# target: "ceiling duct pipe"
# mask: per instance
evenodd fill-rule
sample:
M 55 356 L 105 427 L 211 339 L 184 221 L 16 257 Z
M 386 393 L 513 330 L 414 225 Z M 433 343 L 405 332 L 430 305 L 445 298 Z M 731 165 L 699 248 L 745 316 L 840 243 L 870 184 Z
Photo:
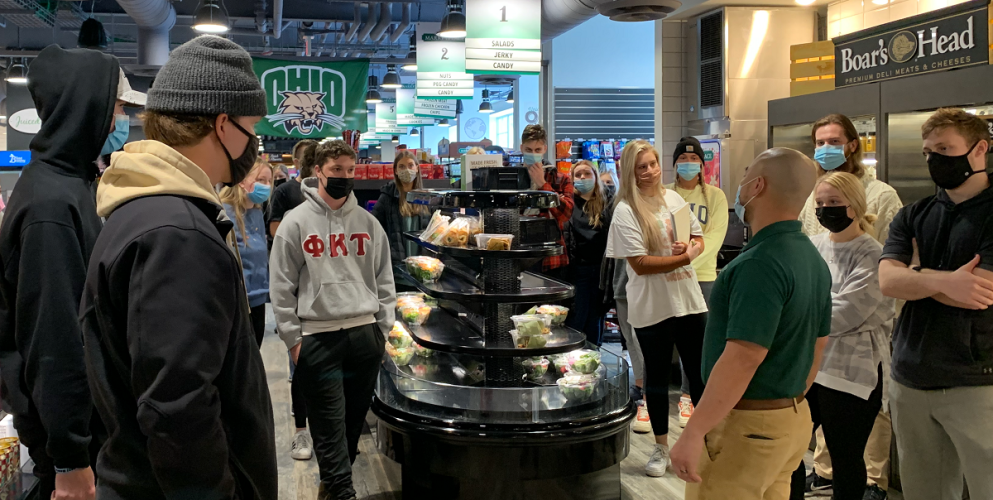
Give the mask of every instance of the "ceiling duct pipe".
M 347 31 L 341 39 L 341 42 L 350 42 L 355 36 L 358 30 L 361 23 L 361 6 L 359 3 L 355 3 L 353 8 L 354 10 L 354 19 Z
M 256 29 L 259 33 L 268 34 L 269 28 L 269 21 L 267 17 L 267 0 L 256 0 L 255 5 L 255 23 Z
M 118 3 L 127 14 L 133 19 L 138 27 L 138 65 L 164 65 L 168 59 L 170 47 L 169 42 L 169 31 L 175 26 L 176 18 L 176 11 L 168 0 L 118 0 Z
M 274 0 L 273 15 L 273 38 L 279 39 L 281 35 L 281 31 L 284 29 L 283 24 L 283 0 Z
M 377 42 L 381 42 L 392 21 L 392 3 L 387 2 L 380 4 L 380 11 L 379 20 L 370 33 L 370 41 Z
M 400 24 L 395 29 L 389 39 L 391 43 L 396 43 L 409 26 L 411 21 L 411 3 L 406 3 L 402 5 L 402 18 Z
M 367 40 L 371 31 L 376 23 L 377 16 L 375 7 L 379 4 L 373 4 L 369 3 L 368 8 L 367 18 L 366 22 L 358 32 L 357 37 L 355 41 L 362 43 Z

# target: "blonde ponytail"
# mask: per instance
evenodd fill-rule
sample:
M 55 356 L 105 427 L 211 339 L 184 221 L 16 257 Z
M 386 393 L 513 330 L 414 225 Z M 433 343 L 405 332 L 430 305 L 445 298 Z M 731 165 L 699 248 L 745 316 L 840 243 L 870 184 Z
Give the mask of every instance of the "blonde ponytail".
M 855 213 L 855 219 L 859 221 L 860 228 L 866 233 L 875 238 L 877 234 L 873 223 L 879 218 L 874 214 L 868 214 L 866 197 L 864 185 L 860 179 L 852 174 L 844 172 L 833 172 L 822 176 L 818 179 L 817 184 L 825 183 L 837 189 L 848 202 L 849 205 Z

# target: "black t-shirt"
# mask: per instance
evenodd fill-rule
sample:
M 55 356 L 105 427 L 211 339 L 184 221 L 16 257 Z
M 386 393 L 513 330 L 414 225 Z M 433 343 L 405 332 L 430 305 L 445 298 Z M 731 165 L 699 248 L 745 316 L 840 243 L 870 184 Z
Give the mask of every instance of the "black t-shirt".
M 603 259 L 607 244 L 607 237 L 609 229 L 611 212 L 609 209 L 610 203 L 605 206 L 600 218 L 600 226 L 596 228 L 592 227 L 590 218 L 584 210 L 586 202 L 577 192 L 574 196 L 575 205 L 569 223 L 569 249 L 570 261 L 575 264 L 584 265 L 600 265 Z
M 267 223 L 276 222 L 281 222 L 286 213 L 304 202 L 300 181 L 292 180 L 284 183 L 275 189 L 269 201 L 269 209 L 267 217 Z
M 974 311 L 947 306 L 931 298 L 906 302 L 893 334 L 892 376 L 897 382 L 915 389 L 926 390 L 968 386 L 993 385 L 993 308 Z M 921 266 L 926 269 L 953 271 L 968 263 L 976 254 L 980 255 L 980 267 L 993 272 L 993 187 L 956 206 L 944 191 L 904 207 L 893 220 L 881 259 L 892 259 L 910 265 L 913 253 L 913 239 L 917 242 Z

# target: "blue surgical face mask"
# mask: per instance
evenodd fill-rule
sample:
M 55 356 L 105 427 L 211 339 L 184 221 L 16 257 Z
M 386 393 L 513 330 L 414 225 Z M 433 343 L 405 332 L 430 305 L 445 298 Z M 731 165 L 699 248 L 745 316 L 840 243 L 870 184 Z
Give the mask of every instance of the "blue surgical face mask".
M 111 132 L 101 150 L 100 156 L 109 154 L 122 148 L 129 136 L 129 117 L 126 115 L 115 115 L 115 130 Z
M 544 155 L 537 153 L 523 153 L 523 160 L 524 164 L 528 166 L 536 164 L 542 164 Z
M 745 208 L 752 200 L 756 197 L 754 196 L 743 205 L 741 204 L 740 199 L 740 193 L 743 186 L 748 184 L 758 179 L 758 177 L 749 181 L 742 185 L 739 185 L 736 194 L 734 205 L 734 210 L 737 217 L 743 222 L 745 222 L 745 215 L 746 211 Z
M 594 179 L 578 179 L 574 180 L 574 189 L 581 194 L 586 194 L 592 191 L 595 183 Z
M 271 191 L 271 186 L 260 183 L 255 183 L 253 191 L 247 194 L 249 200 L 253 203 L 257 204 L 261 204 L 265 202 L 269 198 Z
M 847 160 L 845 153 L 844 146 L 830 145 L 824 145 L 815 149 L 814 159 L 820 164 L 823 169 L 829 171 L 834 170 L 844 164 Z
M 676 163 L 676 169 L 677 173 L 684 181 L 689 181 L 698 176 L 701 170 L 701 166 L 699 163 L 691 162 L 687 162 L 685 163 Z

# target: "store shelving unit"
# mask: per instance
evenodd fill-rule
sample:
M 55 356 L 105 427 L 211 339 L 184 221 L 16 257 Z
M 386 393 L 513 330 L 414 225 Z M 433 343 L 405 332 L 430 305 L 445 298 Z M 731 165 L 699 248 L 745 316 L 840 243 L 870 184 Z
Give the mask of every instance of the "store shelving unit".
M 619 464 L 629 449 L 628 425 L 636 410 L 628 395 L 628 367 L 622 356 L 601 350 L 601 372 L 588 398 L 569 401 L 556 383 L 559 374 L 553 369 L 537 380 L 527 380 L 522 361 L 532 356 L 561 354 L 589 346 L 583 333 L 563 326 L 553 328 L 546 345 L 539 349 L 518 349 L 509 332 L 514 327 L 510 317 L 536 305 L 561 301 L 575 294 L 572 286 L 525 270 L 546 256 L 562 254 L 563 249 L 553 242 L 530 246 L 520 246 L 520 210 L 528 208 L 551 208 L 558 202 L 555 193 L 496 191 L 420 191 L 407 194 L 410 202 L 436 208 L 474 208 L 481 213 L 486 232 L 516 235 L 511 250 L 497 251 L 440 247 L 420 242 L 415 234 L 404 235 L 444 261 L 446 268 L 439 282 L 417 285 L 420 291 L 438 300 L 439 306 L 422 326 L 405 325 L 417 344 L 436 351 L 433 357 L 419 358 L 409 366 L 399 367 L 388 358 L 383 364 L 373 408 L 379 419 L 379 450 L 402 465 L 403 498 L 462 499 L 554 498 L 620 499 Z M 415 282 L 401 266 L 394 273 Z

